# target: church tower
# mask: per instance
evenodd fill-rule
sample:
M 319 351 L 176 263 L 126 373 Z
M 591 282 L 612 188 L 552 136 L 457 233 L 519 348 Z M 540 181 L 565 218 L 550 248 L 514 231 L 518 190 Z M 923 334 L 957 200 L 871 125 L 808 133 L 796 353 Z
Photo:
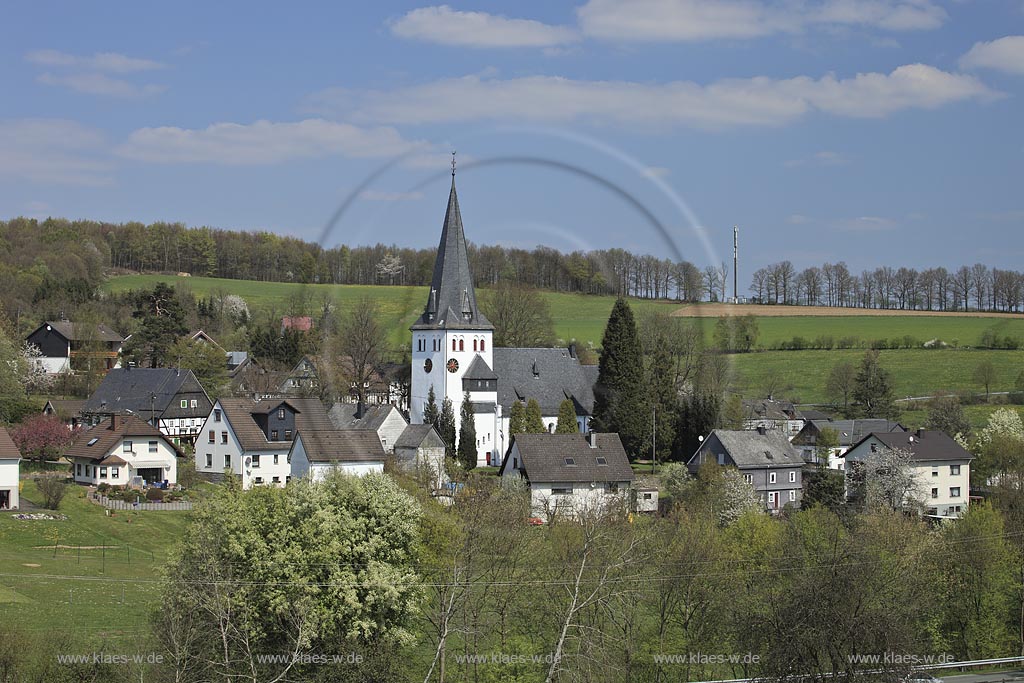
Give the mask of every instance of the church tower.
M 492 460 L 496 434 L 497 378 L 493 371 L 493 326 L 479 310 L 476 299 L 455 183 L 455 165 L 453 156 L 451 189 L 437 253 L 430 290 L 423 313 L 411 328 L 412 334 L 410 416 L 412 424 L 422 424 L 429 391 L 433 387 L 438 411 L 446 397 L 451 400 L 455 414 L 457 433 L 460 426 L 460 413 L 465 391 L 469 391 L 473 404 L 477 434 L 478 463 L 485 464 Z

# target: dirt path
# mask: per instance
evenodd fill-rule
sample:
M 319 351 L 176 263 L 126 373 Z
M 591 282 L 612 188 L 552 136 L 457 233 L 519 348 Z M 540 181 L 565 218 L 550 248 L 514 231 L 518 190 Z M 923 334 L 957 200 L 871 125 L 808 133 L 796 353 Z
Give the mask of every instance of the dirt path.
M 927 311 L 814 306 L 798 306 L 710 303 L 683 305 L 670 314 L 681 317 L 718 317 L 732 315 L 752 315 L 762 317 L 828 316 L 833 317 L 880 316 L 949 317 L 994 318 L 1024 318 L 1024 314 L 968 311 Z

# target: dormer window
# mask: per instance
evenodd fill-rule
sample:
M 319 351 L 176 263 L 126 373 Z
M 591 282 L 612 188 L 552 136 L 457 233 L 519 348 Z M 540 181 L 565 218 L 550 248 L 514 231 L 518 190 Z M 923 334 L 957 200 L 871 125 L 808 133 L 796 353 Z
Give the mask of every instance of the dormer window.
M 285 409 L 283 408 L 279 408 L 277 414 L 278 419 L 280 420 L 284 420 L 285 418 Z
M 566 466 L 576 466 L 575 459 L 571 457 L 566 457 L 564 460 Z

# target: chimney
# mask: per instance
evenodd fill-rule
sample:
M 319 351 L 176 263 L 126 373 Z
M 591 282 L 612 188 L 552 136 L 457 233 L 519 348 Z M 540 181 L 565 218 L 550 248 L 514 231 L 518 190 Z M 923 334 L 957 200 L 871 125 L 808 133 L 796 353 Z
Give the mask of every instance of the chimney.
M 577 357 L 577 347 L 575 342 L 571 342 L 568 347 L 568 351 L 571 358 L 576 359 Z
M 121 416 L 115 413 L 111 417 L 111 425 L 110 427 L 111 431 L 115 431 L 120 428 L 121 424 Z
M 758 434 L 762 435 L 762 436 L 766 435 L 767 431 L 766 427 L 763 425 L 758 425 L 757 430 Z
M 596 432 L 591 431 L 587 433 L 586 438 L 589 448 L 593 449 L 597 447 L 596 435 L 597 436 Z
M 356 407 L 355 417 L 357 420 L 361 420 L 365 414 L 366 411 L 364 402 L 360 399 L 357 403 L 357 409 Z

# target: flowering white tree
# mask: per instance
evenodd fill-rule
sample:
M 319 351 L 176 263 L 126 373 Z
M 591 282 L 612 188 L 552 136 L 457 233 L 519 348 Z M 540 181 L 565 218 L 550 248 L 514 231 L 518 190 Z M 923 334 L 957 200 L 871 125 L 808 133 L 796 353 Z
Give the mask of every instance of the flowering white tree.
M 765 505 L 752 483 L 746 482 L 739 470 L 732 468 L 725 468 L 722 472 L 715 510 L 719 523 L 723 525 L 731 524 L 749 512 L 764 512 Z
M 54 385 L 55 379 L 53 375 L 48 374 L 41 360 L 43 356 L 38 346 L 25 341 L 21 351 L 21 358 L 18 364 L 22 383 L 26 390 L 30 392 L 40 392 L 48 390 Z
M 1024 423 L 1016 410 L 1009 408 L 1003 408 L 995 411 L 991 414 L 988 423 L 978 436 L 977 443 L 977 451 L 984 451 L 995 438 L 1013 438 L 1024 441 Z
M 914 469 L 911 464 L 913 456 L 911 451 L 901 448 L 881 449 L 857 463 L 855 479 L 863 488 L 866 504 L 870 507 L 886 507 L 893 510 L 897 510 L 907 506 L 919 506 L 924 503 L 918 497 L 918 480 Z

